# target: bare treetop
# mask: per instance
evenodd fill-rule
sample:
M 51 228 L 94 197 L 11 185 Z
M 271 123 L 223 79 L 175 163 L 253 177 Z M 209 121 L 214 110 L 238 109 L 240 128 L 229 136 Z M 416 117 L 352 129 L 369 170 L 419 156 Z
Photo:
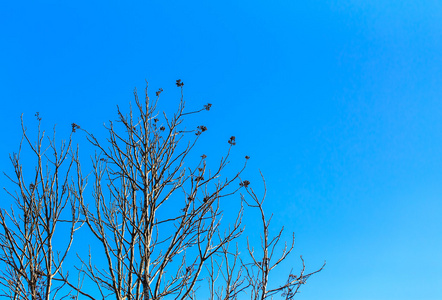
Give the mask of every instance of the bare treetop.
M 208 168 L 205 154 L 194 164 L 189 156 L 207 127 L 202 124 L 190 130 L 183 127 L 184 117 L 210 110 L 210 103 L 195 111 L 187 111 L 183 97 L 183 81 L 177 80 L 175 85 L 181 89 L 181 102 L 172 117 L 157 111 L 157 105 L 162 89 L 157 90 L 155 100 L 149 99 L 147 87 L 142 101 L 135 90 L 135 107 L 126 115 L 118 109 L 118 119 L 107 127 L 108 136 L 104 141 L 72 122 L 72 133 L 79 131 L 85 133 L 89 141 L 97 150 L 93 157 L 92 171 L 89 176 L 84 176 L 78 153 L 71 151 L 71 142 L 56 156 L 55 169 L 69 156 L 69 167 L 60 194 L 47 190 L 47 182 L 59 177 L 39 171 L 31 189 L 26 187 L 20 171 L 19 157 L 12 160 L 18 180 L 13 180 L 21 194 L 15 197 L 17 204 L 15 210 L 24 216 L 25 223 L 18 221 L 14 215 L 3 210 L 0 216 L 3 231 L 0 236 L 2 242 L 0 246 L 7 259 L 2 260 L 8 268 L 1 283 L 10 289 L 5 295 L 14 299 L 53 299 L 58 291 L 66 296 L 94 299 L 195 299 L 203 296 L 212 299 L 235 299 L 239 298 L 269 299 L 277 293 L 290 300 L 311 275 L 321 270 L 306 274 L 304 262 L 300 275 L 288 274 L 287 281 L 275 287 L 269 287 L 269 279 L 273 270 L 287 258 L 294 246 L 294 238 L 289 246 L 282 246 L 280 257 L 275 257 L 282 231 L 274 238 L 269 233 L 270 219 L 265 219 L 263 207 L 264 196 L 260 198 L 254 192 L 249 181 L 240 178 L 250 157 L 246 156 L 243 165 L 230 178 L 223 175 L 236 139 L 231 135 L 226 144 L 226 153 L 214 170 Z M 100 246 L 91 250 L 88 257 L 79 257 L 79 265 L 73 270 L 65 270 L 62 266 L 76 232 L 81 224 L 85 224 Z M 245 207 L 260 211 L 263 229 L 260 257 L 248 240 L 243 254 L 238 243 L 243 237 L 242 217 Z M 61 256 L 54 257 L 51 243 L 52 231 L 41 234 L 47 228 L 55 229 L 55 223 L 61 221 L 59 211 L 63 210 L 69 201 L 72 212 L 70 232 L 71 240 Z M 31 245 L 27 242 L 29 233 L 33 231 L 36 240 L 30 243 L 44 245 L 42 252 L 29 252 Z M 222 211 L 226 197 L 236 199 L 237 207 L 230 205 L 228 211 Z M 52 213 L 45 209 L 40 213 L 43 201 L 45 207 L 58 207 Z M 105 258 L 105 265 L 95 263 L 97 255 Z M 96 286 L 95 294 L 84 288 L 91 283 Z M 76 169 L 76 176 L 69 181 L 71 167 Z M 52 281 L 60 283 L 56 291 L 51 291 Z M 44 202 L 48 192 L 54 195 L 49 202 Z M 7 222 L 4 215 L 9 216 L 12 224 Z M 57 153 L 55 145 L 51 143 L 51 149 Z M 33 151 L 40 158 L 39 148 Z M 88 182 L 92 191 L 85 189 Z M 40 287 L 45 287 L 44 292 L 39 292 Z M 243 188 L 244 195 L 237 194 Z M 27 142 L 31 144 L 23 130 Z M 34 194 L 40 190 L 44 194 Z M 230 218 L 222 218 L 227 213 Z M 232 218 L 231 224 L 225 222 Z

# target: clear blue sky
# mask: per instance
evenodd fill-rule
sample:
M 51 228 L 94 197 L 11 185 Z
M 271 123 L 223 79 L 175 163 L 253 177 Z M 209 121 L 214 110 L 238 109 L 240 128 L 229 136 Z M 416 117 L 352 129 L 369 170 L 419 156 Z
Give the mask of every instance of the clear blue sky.
M 35 123 L 33 116 L 39 110 L 46 130 L 54 124 L 68 132 L 72 121 L 92 131 L 98 131 L 103 122 L 115 118 L 116 104 L 126 108 L 134 86 L 142 90 L 146 78 L 153 91 L 161 87 L 165 90 L 162 104 L 175 103 L 179 94 L 174 84 L 175 79 L 183 79 L 188 108 L 198 108 L 208 101 L 214 105 L 212 111 L 201 118 L 209 129 L 205 143 L 216 148 L 234 134 L 237 138 L 238 165 L 245 152 L 252 157 L 248 171 L 252 183 L 259 183 L 259 168 L 266 177 L 268 190 L 267 209 L 275 214 L 275 226 L 285 224 L 287 230 L 296 232 L 296 255 L 303 254 L 311 271 L 326 260 L 328 264 L 324 271 L 312 278 L 296 298 L 305 300 L 318 299 L 360 300 L 371 299 L 442 299 L 442 3 L 438 1 L 385 0 L 379 1 L 182 1 L 147 1 L 4 1 L 0 6 L 0 129 L 1 136 L 0 168 L 9 170 L 8 152 L 16 151 L 20 135 L 19 118 L 23 112 L 29 128 Z

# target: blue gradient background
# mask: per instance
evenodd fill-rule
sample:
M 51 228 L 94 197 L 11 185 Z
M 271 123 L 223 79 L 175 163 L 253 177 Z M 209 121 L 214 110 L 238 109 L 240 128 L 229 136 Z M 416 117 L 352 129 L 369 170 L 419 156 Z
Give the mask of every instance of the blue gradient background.
M 442 3 L 438 1 L 356 1 L 227 1 L 38 1 L 4 1 L 0 6 L 0 131 L 1 135 L 0 170 L 11 172 L 8 153 L 16 151 L 20 140 L 20 114 L 24 113 L 25 122 L 30 129 L 35 125 L 34 113 L 39 111 L 48 132 L 57 123 L 60 138 L 68 134 L 72 121 L 99 135 L 103 122 L 116 118 L 116 105 L 127 111 L 133 88 L 138 87 L 141 93 L 147 79 L 152 93 L 163 87 L 162 105 L 165 110 L 173 109 L 179 99 L 179 91 L 174 85 L 175 79 L 182 78 L 187 106 L 195 110 L 210 101 L 214 108 L 195 122 L 205 124 L 209 129 L 201 144 L 210 148 L 214 158 L 223 154 L 228 137 L 234 135 L 238 138 L 231 164 L 241 166 L 245 154 L 252 156 L 247 173 L 252 183 L 260 187 L 259 170 L 265 175 L 268 191 L 266 208 L 274 214 L 274 227 L 283 226 L 297 235 L 293 265 L 300 266 L 296 255 L 303 254 L 308 270 L 315 270 L 327 259 L 327 267 L 308 282 L 296 299 L 383 300 L 442 299 Z M 248 227 L 259 220 L 247 217 Z M 2 186 L 7 185 L 4 176 L 0 181 Z

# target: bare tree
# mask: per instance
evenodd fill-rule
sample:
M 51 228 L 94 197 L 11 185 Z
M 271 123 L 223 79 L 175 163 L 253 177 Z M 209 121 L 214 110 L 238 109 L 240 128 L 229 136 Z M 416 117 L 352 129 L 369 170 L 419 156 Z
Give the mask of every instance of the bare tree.
M 50 259 L 53 271 L 44 273 L 49 277 L 66 285 L 66 291 L 75 292 L 74 298 L 134 300 L 161 299 L 194 299 L 204 297 L 211 299 L 236 299 L 247 295 L 254 299 L 269 299 L 277 293 L 290 300 L 309 276 L 323 269 L 304 275 L 304 264 L 299 276 L 289 274 L 288 280 L 277 287 L 269 288 L 269 279 L 272 270 L 288 257 L 293 248 L 285 246 L 280 257 L 273 261 L 274 251 L 281 238 L 282 231 L 275 237 L 271 238 L 268 231 L 270 220 L 265 219 L 262 199 L 258 198 L 250 186 L 250 181 L 240 179 L 249 158 L 245 157 L 244 165 L 227 177 L 231 149 L 237 142 L 233 135 L 227 142 L 226 154 L 211 171 L 208 166 L 207 156 L 203 154 L 192 167 L 188 167 L 195 159 L 193 151 L 202 134 L 208 129 L 202 125 L 187 129 L 183 121 L 198 113 L 210 110 L 211 103 L 196 111 L 186 111 L 183 96 L 183 83 L 178 79 L 176 84 L 181 90 L 181 100 L 177 110 L 172 117 L 158 112 L 157 105 L 162 89 L 157 90 L 155 100 L 150 100 L 146 84 L 144 99 L 140 100 L 135 89 L 135 105 L 126 116 L 118 108 L 118 119 L 106 126 L 108 137 L 104 142 L 76 124 L 72 124 L 72 129 L 85 132 L 88 140 L 97 148 L 92 158 L 92 172 L 83 176 L 79 154 L 71 153 L 68 173 L 72 165 L 76 171 L 76 177 L 69 186 L 66 179 L 62 189 L 67 195 L 56 199 L 71 199 L 72 216 L 70 220 L 71 244 L 74 233 L 81 224 L 85 224 L 96 240 L 94 250 L 90 250 L 87 258 L 78 254 L 79 264 L 75 270 L 64 270 L 60 268 L 69 247 L 59 260 Z M 261 215 L 263 230 L 260 258 L 248 241 L 245 249 L 240 243 L 244 230 L 242 223 L 244 207 L 257 208 Z M 44 217 L 31 216 L 30 225 L 45 228 Z M 50 282 L 38 284 L 31 280 L 27 286 L 50 286 Z M 93 283 L 97 289 L 93 291 L 84 288 L 85 283 Z M 20 269 L 23 274 L 37 274 L 33 270 Z M 93 189 L 92 193 L 85 190 L 88 180 Z M 233 196 L 241 190 L 246 190 L 245 195 Z M 97 257 L 104 258 L 104 265 L 99 263 Z M 8 249 L 16 250 L 12 241 Z M 41 175 L 34 185 L 41 184 Z M 29 199 L 30 193 L 25 196 L 17 199 Z M 47 251 L 38 256 L 45 259 Z M 47 240 L 40 237 L 39 244 Z M 5 230 L 10 228 L 3 222 Z M 82 215 L 80 222 L 77 211 Z
M 18 153 L 9 156 L 14 169 L 14 176 L 7 176 L 16 188 L 15 192 L 7 191 L 15 201 L 15 205 L 11 206 L 10 210 L 0 209 L 0 264 L 3 268 L 0 276 L 1 296 L 13 299 L 55 299 L 57 294 L 65 283 L 57 277 L 73 241 L 74 233 L 77 229 L 78 215 L 77 205 L 71 197 L 69 175 L 75 167 L 73 163 L 78 156 L 78 152 L 72 150 L 72 134 L 67 142 L 62 142 L 59 148 L 56 144 L 54 127 L 54 137 L 44 142 L 45 132 L 40 129 L 40 117 L 37 112 L 36 116 L 39 123 L 36 143 L 31 141 L 22 122 L 22 128 L 23 136 Z M 24 169 L 21 155 L 23 146 L 28 146 L 36 162 L 34 170 Z M 61 222 L 65 222 L 63 232 L 68 237 L 64 245 L 54 246 L 54 237 Z M 29 173 L 29 178 L 24 175 Z

